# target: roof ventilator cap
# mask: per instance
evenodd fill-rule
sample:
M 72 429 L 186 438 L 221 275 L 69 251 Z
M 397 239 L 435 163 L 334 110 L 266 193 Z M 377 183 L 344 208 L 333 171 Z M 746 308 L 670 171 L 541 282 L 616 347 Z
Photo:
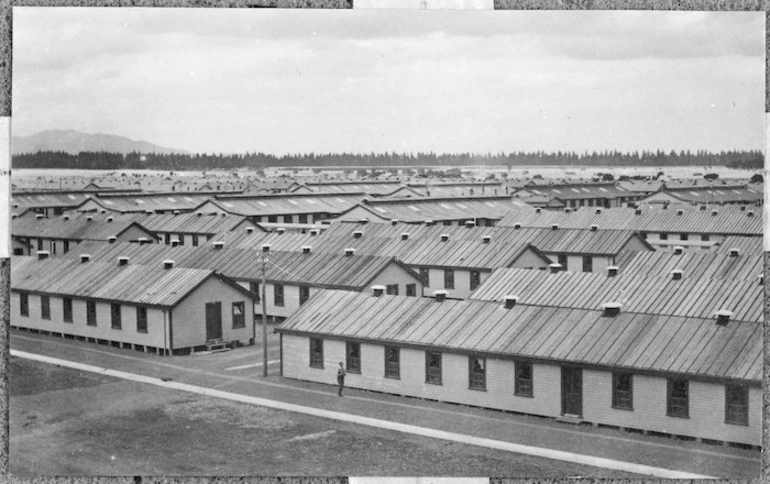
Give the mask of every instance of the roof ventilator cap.
M 595 211 L 596 214 L 600 214 L 602 213 L 602 209 L 601 208 L 597 208 Z
M 552 224 L 551 229 L 554 230 L 558 230 L 559 226 L 558 224 Z
M 254 227 L 248 227 L 247 226 L 246 231 L 248 234 L 253 234 L 254 232 Z
M 684 250 L 684 247 L 680 246 L 675 246 L 674 245 L 673 250 L 674 255 L 682 255 Z
M 173 210 L 173 215 L 179 215 L 181 212 L 178 210 Z
M 615 266 L 608 266 L 607 269 L 607 273 L 608 277 L 613 277 L 617 276 L 619 271 L 619 267 Z
M 740 250 L 737 248 L 731 248 L 730 250 L 729 248 L 729 253 L 730 257 L 738 257 L 740 253 Z
M 199 217 L 200 217 L 204 214 L 200 211 L 199 211 L 195 213 L 197 214 L 196 215 Z
M 754 217 L 755 213 L 754 211 L 747 211 L 747 217 Z
M 604 311 L 604 316 L 613 317 L 617 316 L 621 312 L 622 304 L 618 302 L 607 302 L 602 305 L 603 313 Z
M 312 249 L 311 246 L 303 246 L 302 249 L 302 253 L 305 254 L 310 254 Z
M 86 220 L 90 222 L 91 221 L 93 221 L 93 216 L 90 216 L 90 215 L 86 217 Z M 40 217 L 39 215 L 38 217 Z
M 474 221 L 473 221 L 467 220 L 469 221 L 465 221 L 465 227 L 468 228 L 472 228 L 476 225 Z
M 11 217 L 13 219 L 14 219 L 18 218 L 18 214 L 14 213 L 13 213 Z
M 129 257 L 125 256 L 121 256 L 119 257 L 118 258 L 118 264 L 119 266 L 123 266 L 127 265 L 129 261 Z
M 276 229 L 276 233 L 280 235 L 284 234 L 286 230 L 285 228 L 281 227 L 280 227 Z
M 223 241 L 214 241 L 212 245 L 213 245 L 214 249 L 218 250 L 223 248 L 225 244 L 225 242 Z
M 392 226 L 393 224 L 394 226 L 398 224 L 400 222 L 396 219 L 393 219 L 390 221 Z
M 704 205 L 700 205 L 699 210 L 704 211 L 708 208 Z
M 449 239 L 449 234 L 442 234 L 441 233 L 440 238 L 442 242 L 447 242 Z
M 746 207 L 745 205 L 741 205 L 740 207 L 740 211 L 746 211 Z
M 262 251 L 263 253 L 267 253 L 270 252 L 271 246 L 270 244 L 263 244 L 262 247 Z
M 594 225 L 596 224 L 590 226 L 590 230 L 596 232 L 598 229 L 598 225 Z
M 445 290 L 438 290 L 433 293 L 436 302 L 441 302 L 445 300 L 447 295 L 447 291 Z
M 148 209 L 144 211 L 146 212 L 145 213 L 149 215 L 153 214 L 154 213 L 153 210 Z
M 379 285 L 375 285 L 373 286 L 372 287 L 372 293 L 374 297 L 379 297 L 383 295 L 386 289 L 385 286 Z
M 109 236 L 108 238 L 108 242 L 111 244 L 116 242 L 117 241 L 117 237 L 115 236 Z
M 105 209 L 101 209 L 98 211 L 102 214 L 106 213 L 108 211 Z
M 682 209 L 678 209 L 676 212 L 677 215 L 679 216 L 683 215 L 683 211 Z
M 711 214 L 712 216 L 716 216 L 718 214 L 718 210 L 712 210 Z
M 507 295 L 505 296 L 504 297 L 504 308 L 507 309 L 512 309 L 516 304 L 518 300 L 518 296 L 512 295 Z
M 178 247 L 180 245 L 180 241 L 176 239 L 171 241 L 171 246 L 174 247 Z
M 540 212 L 541 214 L 541 207 L 540 209 L 539 207 L 535 209 L 535 212 L 539 214 Z
M 172 260 L 164 260 L 163 263 L 164 269 L 170 269 L 174 267 L 175 262 Z
M 558 263 L 551 263 L 553 264 L 549 264 L 549 266 L 551 273 L 557 273 L 561 271 L 562 269 L 562 265 Z
M 675 269 L 671 271 L 671 276 L 672 280 L 680 280 L 682 279 L 683 271 L 679 269 Z
M 764 281 L 764 279 L 763 274 L 759 274 L 757 278 L 759 282 L 759 285 L 763 285 Z
M 310 236 L 314 236 L 318 235 L 319 232 L 318 229 L 311 229 L 309 232 Z
M 49 257 L 50 254 L 49 251 L 41 250 L 42 251 L 37 251 L 37 254 L 38 260 L 43 260 Z
M 110 216 L 111 217 L 107 217 L 106 221 L 109 223 L 113 222 L 114 221 L 114 217 Z
M 490 243 L 491 239 L 491 236 L 487 235 L 486 235 L 482 237 L 482 243 L 486 244 Z
M 408 240 L 410 234 L 405 232 L 403 233 L 401 233 L 401 240 Z
M 513 228 L 516 229 L 521 229 L 522 227 L 521 223 L 514 223 Z
M 363 232 L 361 231 L 354 231 L 353 234 L 353 238 L 361 238 L 363 234 Z
M 70 217 L 69 215 L 65 215 L 64 214 L 63 219 L 68 221 L 69 219 L 70 221 Z
M 355 248 L 345 248 L 344 251 L 345 255 L 348 256 L 353 256 L 355 252 Z
M 640 208 L 636 208 L 638 209 L 635 209 L 635 215 L 640 215 L 642 214 L 642 210 Z
M 728 324 L 730 319 L 733 315 L 731 311 L 723 309 L 716 311 L 715 315 L 717 319 L 717 324 L 720 325 L 726 325 Z
M 90 261 L 91 257 L 91 255 L 89 254 L 81 254 L 80 257 L 81 263 L 85 263 Z

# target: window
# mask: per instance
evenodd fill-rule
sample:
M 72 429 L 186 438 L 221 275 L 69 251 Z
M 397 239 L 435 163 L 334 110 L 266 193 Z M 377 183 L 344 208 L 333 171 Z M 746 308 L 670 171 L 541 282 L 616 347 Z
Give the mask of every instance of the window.
M 323 368 L 323 340 L 315 338 L 310 338 L 310 366 L 317 368 Z
M 96 302 L 92 301 L 86 301 L 86 313 L 87 319 L 86 324 L 89 326 L 97 326 Z
M 441 353 L 437 352 L 426 352 L 426 383 L 436 384 L 440 385 L 442 382 L 442 370 Z
M 585 272 L 592 272 L 592 256 L 583 256 L 582 261 L 582 271 Z
M 517 361 L 515 364 L 515 385 L 514 389 L 515 395 L 522 396 L 526 396 L 530 397 L 533 396 L 533 377 L 532 364 L 528 362 Z
M 422 282 L 425 287 L 429 287 L 429 269 L 427 268 L 419 268 L 419 275 Z
M 451 221 L 444 221 L 443 224 L 445 226 L 451 226 Z
M 493 227 L 494 225 L 494 220 L 488 219 L 485 222 L 485 226 L 489 227 Z
M 70 298 L 62 298 L 63 306 L 63 321 L 71 323 L 73 322 L 72 299 Z
M 447 289 L 454 289 L 454 270 L 449 269 L 445 269 L 444 272 L 444 288 Z
M 20 303 L 20 315 L 23 316 L 29 316 L 28 294 L 26 293 L 19 293 Z
M 284 307 L 284 289 L 283 285 L 279 284 L 274 284 L 274 305 L 278 307 Z
M 485 369 L 486 363 L 485 358 L 481 357 L 469 356 L 469 388 L 476 390 L 486 390 L 486 376 Z
M 416 284 L 407 284 L 406 287 L 406 296 L 411 297 L 416 297 Z
M 648 236 L 649 235 L 645 232 L 640 232 L 640 234 L 638 234 L 642 237 L 641 238 L 646 240 Z
M 302 224 L 306 224 L 308 223 L 307 216 L 306 214 L 300 214 L 298 217 L 298 223 Z
M 701 235 L 701 240 L 704 241 L 709 241 L 710 239 L 709 235 Z
M 727 384 L 725 388 L 726 392 L 725 421 L 728 424 L 743 425 L 748 426 L 748 388 L 741 385 Z
M 148 333 L 147 311 L 146 307 L 141 306 L 136 308 L 137 314 L 137 332 L 144 333 Z
M 112 303 L 111 306 L 111 329 L 122 329 L 121 312 L 121 308 L 120 304 Z
M 269 216 L 268 217 L 268 222 L 271 223 L 277 223 L 277 216 L 275 215 L 271 215 Z
M 360 347 L 359 343 L 346 342 L 346 367 L 348 372 L 355 373 L 361 373 L 361 364 Z
M 41 299 L 41 318 L 43 319 L 50 320 L 50 300 L 49 296 L 46 296 L 42 295 L 40 301 Z
M 287 223 L 292 223 L 292 216 L 290 215 L 287 215 L 283 216 L 283 222 L 289 224 Z
M 310 295 L 310 288 L 307 286 L 300 286 L 299 289 L 299 304 L 301 305 L 305 303 L 309 299 Z
M 197 234 L 192 234 L 192 246 L 197 247 L 199 242 Z
M 668 234 L 666 233 L 660 233 L 659 238 L 661 240 L 668 240 Z
M 680 234 L 680 240 L 683 241 L 687 241 L 689 238 L 688 234 L 684 233 Z
M 667 415 L 672 417 L 689 418 L 689 402 L 688 381 L 684 379 L 670 378 L 669 377 L 668 382 Z
M 171 234 L 169 233 L 165 233 L 164 239 L 166 245 L 170 245 L 171 243 L 171 237 L 170 239 Z
M 24 255 L 24 249 L 22 248 L 14 248 L 13 255 L 16 256 L 20 256 Z
M 566 271 L 567 271 L 568 267 L 568 258 L 566 254 L 558 254 L 558 262 L 561 266 L 561 270 Z
M 255 303 L 260 303 L 261 301 L 261 295 L 259 282 L 253 282 L 253 281 L 249 283 L 250 288 L 249 289 L 252 294 L 253 294 Z
M 50 249 L 51 255 L 56 255 L 56 242 L 52 240 L 51 242 L 50 240 Z
M 42 251 L 43 249 L 43 240 L 41 239 L 37 239 L 37 249 L 38 251 Z
M 56 216 L 62 215 L 64 211 L 63 207 L 54 207 L 53 210 L 53 215 Z
M 398 284 L 390 284 L 386 285 L 386 294 L 391 295 L 398 295 Z
M 242 300 L 238 302 L 232 302 L 232 324 L 233 329 L 244 328 L 245 326 L 245 304 Z
M 182 246 L 184 245 L 184 234 L 180 234 L 178 235 L 179 245 Z
M 613 372 L 613 384 L 612 407 L 618 409 L 622 409 L 633 410 L 633 378 L 631 373 L 621 372 Z
M 478 271 L 470 271 L 470 290 L 475 290 L 480 284 L 480 272 Z
M 63 253 L 66 254 L 69 250 L 69 241 L 65 241 L 67 240 L 63 241 Z
M 387 346 L 385 348 L 385 377 L 390 378 L 400 378 L 400 355 L 399 348 Z

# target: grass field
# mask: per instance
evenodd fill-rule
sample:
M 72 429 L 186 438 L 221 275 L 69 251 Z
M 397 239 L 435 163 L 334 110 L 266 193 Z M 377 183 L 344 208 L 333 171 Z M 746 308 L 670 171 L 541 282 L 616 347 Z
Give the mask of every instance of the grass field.
M 618 472 L 496 451 L 322 419 L 304 415 L 207 398 L 30 361 L 11 358 L 11 473 L 18 475 L 331 475 L 522 476 L 553 477 L 562 476 L 631 477 Z

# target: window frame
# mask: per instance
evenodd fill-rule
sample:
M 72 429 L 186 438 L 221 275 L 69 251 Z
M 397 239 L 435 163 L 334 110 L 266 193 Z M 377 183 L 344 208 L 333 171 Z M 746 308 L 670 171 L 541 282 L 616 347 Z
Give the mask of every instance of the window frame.
M 20 316 L 29 317 L 29 294 L 26 292 L 19 292 L 19 306 Z
M 448 289 L 452 290 L 455 289 L 455 271 L 452 269 L 444 269 L 444 289 Z
M 86 300 L 86 325 L 95 327 L 98 326 L 96 301 Z
M 276 215 L 268 215 L 268 219 L 267 222 L 270 223 L 278 223 L 278 216 Z
M 731 384 L 729 383 L 725 385 L 725 424 L 732 425 L 749 426 L 749 390 L 748 386 L 737 384 Z M 741 404 L 730 403 L 731 389 L 740 391 L 743 396 L 745 403 Z M 738 412 L 734 411 L 739 408 Z M 734 410 L 731 412 L 731 408 Z
M 561 271 L 567 271 L 568 269 L 568 255 L 566 254 L 557 254 L 557 263 L 561 265 Z
M 285 303 L 284 286 L 281 284 L 273 284 L 274 300 L 274 306 L 279 307 L 284 307 Z
M 193 247 L 197 247 L 199 244 L 199 238 L 198 234 L 192 234 L 191 237 L 192 238 L 191 242 Z
M 584 255 L 582 258 L 582 272 L 587 273 L 592 273 L 593 271 L 593 257 L 589 255 Z
M 249 289 L 252 294 L 254 298 L 254 302 L 257 303 L 261 303 L 261 301 L 260 282 L 250 281 L 249 284 L 250 285 Z
M 687 233 L 680 233 L 680 241 L 688 241 L 689 239 L 689 234 Z
M 386 294 L 389 295 L 399 295 L 398 288 L 398 284 L 387 284 L 386 287 Z
M 309 366 L 313 368 L 317 368 L 324 369 L 324 340 L 320 338 L 309 338 Z M 317 343 L 317 348 L 314 347 L 314 343 Z
M 429 384 L 439 385 L 443 384 L 442 379 L 443 367 L 442 354 L 441 352 L 433 351 L 426 351 L 425 354 L 426 358 L 425 363 L 425 382 Z M 436 354 L 438 363 L 437 371 L 431 371 L 432 368 L 436 368 L 431 366 L 431 356 Z
M 516 360 L 514 363 L 514 395 L 524 397 L 534 398 L 534 376 L 533 365 L 531 361 Z M 529 378 L 522 377 L 522 370 L 528 368 Z
M 136 329 L 138 333 L 148 333 L 148 323 L 147 306 L 137 306 L 136 311 L 136 325 L 137 323 Z
M 354 373 L 361 374 L 361 347 L 360 343 L 347 341 L 346 344 L 345 353 L 346 369 L 348 373 Z M 357 353 L 357 356 L 353 356 L 350 354 L 354 352 Z
M 487 366 L 485 357 L 471 355 L 468 359 L 469 367 L 469 377 L 468 386 L 470 390 L 479 391 L 486 391 L 486 370 Z M 477 371 L 473 362 L 480 362 L 481 372 Z
M 118 303 L 110 303 L 110 313 L 111 329 L 115 329 L 120 330 L 122 329 L 122 322 L 121 305 Z
M 41 319 L 47 320 L 51 320 L 50 305 L 50 297 L 47 295 L 40 295 L 41 315 Z
M 624 371 L 617 371 L 612 373 L 612 408 L 622 410 L 633 410 L 633 373 Z M 621 377 L 628 377 L 628 390 L 621 390 L 619 386 Z
M 231 303 L 232 329 L 241 329 L 246 327 L 245 309 L 245 301 L 236 301 Z M 236 309 L 240 309 L 240 314 L 236 314 Z
M 406 296 L 409 297 L 417 297 L 416 288 L 416 284 L 412 283 L 413 284 L 406 284 L 405 288 L 406 290 Z
M 689 381 L 684 378 L 667 378 L 667 404 L 666 415 L 670 417 L 681 418 L 689 418 Z M 675 384 L 684 383 L 685 392 L 684 396 L 675 397 L 673 393 Z M 684 405 L 680 402 L 676 402 L 675 400 L 683 400 Z
M 420 267 L 419 270 L 420 279 L 421 279 L 424 286 L 425 287 L 430 287 L 429 281 L 430 279 L 430 272 L 429 268 L 425 267 Z
M 300 287 L 299 285 L 299 304 L 302 305 L 308 301 L 310 297 L 310 287 L 305 285 L 301 285 Z
M 708 242 L 706 241 L 710 241 L 710 235 L 706 234 L 702 234 L 701 237 L 701 241 Z
M 470 277 L 470 290 L 472 291 L 479 287 L 481 284 L 481 277 L 480 275 L 481 271 L 476 270 L 472 270 L 471 269 L 469 279 Z
M 660 232 L 662 233 L 659 233 L 659 240 L 668 240 L 668 236 L 669 234 L 664 232 Z
M 301 224 L 306 224 L 308 223 L 307 218 L 307 214 L 302 214 L 298 215 L 298 223 Z
M 389 346 L 385 345 L 384 348 L 384 378 L 400 379 L 400 348 L 395 346 Z M 395 352 L 396 357 L 396 361 L 389 361 L 389 350 Z
M 73 323 L 73 302 L 72 298 L 66 297 L 62 297 L 62 318 L 63 322 L 68 323 Z

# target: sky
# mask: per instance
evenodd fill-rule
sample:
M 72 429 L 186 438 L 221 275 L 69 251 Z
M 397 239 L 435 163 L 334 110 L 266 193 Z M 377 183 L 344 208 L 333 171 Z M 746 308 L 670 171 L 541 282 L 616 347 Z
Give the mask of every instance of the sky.
M 49 8 L 13 7 L 13 136 L 25 136 L 53 128 L 118 135 L 194 152 L 225 153 L 434 152 L 438 153 L 535 151 L 736 150 L 764 148 L 764 12 L 665 12 L 423 11 L 119 8 Z

